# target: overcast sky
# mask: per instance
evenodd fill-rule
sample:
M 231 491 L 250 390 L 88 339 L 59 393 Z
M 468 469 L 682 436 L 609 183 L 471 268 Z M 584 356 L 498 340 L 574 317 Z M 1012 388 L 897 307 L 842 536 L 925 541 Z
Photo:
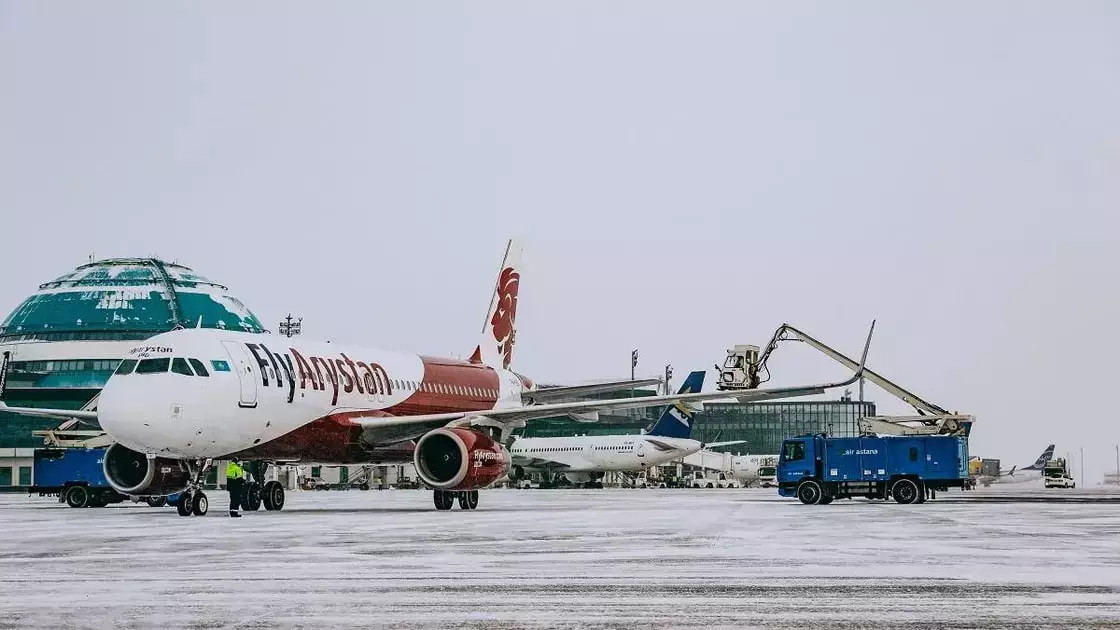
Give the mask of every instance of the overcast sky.
M 660 2 L 409 2 L 73 3 L 0 0 L 0 206 L 4 216 L 0 311 L 8 312 L 41 283 L 96 257 L 160 255 L 230 286 L 271 328 L 287 311 L 305 317 L 305 335 L 396 349 L 466 356 L 475 345 L 505 241 L 520 236 L 526 245 L 515 367 L 539 380 L 576 381 L 628 374 L 630 349 L 640 348 L 640 373 L 711 367 L 732 343 L 763 343 L 784 320 L 856 355 L 872 318 L 879 322 L 869 364 L 941 406 L 978 416 L 971 452 L 1023 466 L 1053 441 L 1061 455 L 1085 447 L 1089 482 L 1114 465 L 1120 430 L 1117 408 L 1120 247 L 1120 4 L 1113 2 L 836 3 Z M 844 369 L 803 346 L 788 346 L 772 360 L 775 386 L 843 378 Z M 882 413 L 905 413 L 908 408 L 870 387 Z

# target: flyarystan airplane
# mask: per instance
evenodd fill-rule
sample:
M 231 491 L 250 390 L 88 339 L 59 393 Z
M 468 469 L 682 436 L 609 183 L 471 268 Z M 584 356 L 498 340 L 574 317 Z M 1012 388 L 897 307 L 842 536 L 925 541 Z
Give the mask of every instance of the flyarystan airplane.
M 548 476 L 559 475 L 576 484 L 589 484 L 606 472 L 638 472 L 688 456 L 704 448 L 744 443 L 742 440 L 707 444 L 690 438 L 694 417 L 699 408 L 686 402 L 668 405 L 647 433 L 622 435 L 600 435 L 563 437 L 517 438 L 509 448 L 513 460 L 509 476 L 513 480 L 523 479 L 528 472 L 545 472 Z M 687 394 L 701 392 L 705 373 L 700 370 L 689 374 L 677 394 Z
M 103 469 L 112 488 L 125 495 L 167 495 L 185 493 L 178 502 L 180 515 L 205 515 L 209 503 L 200 483 L 213 460 L 233 457 L 270 463 L 381 464 L 413 462 L 420 480 L 433 490 L 434 504 L 440 510 L 478 507 L 478 490 L 507 475 L 510 464 L 509 442 L 511 431 L 537 419 L 567 415 L 587 421 L 596 421 L 598 412 L 733 398 L 750 401 L 819 394 L 857 381 L 864 365 L 844 382 L 783 388 L 572 401 L 563 398 L 623 387 L 616 383 L 543 390 L 511 368 L 521 275 L 520 248 L 511 241 L 499 272 L 480 343 L 466 361 L 220 329 L 179 329 L 157 335 L 134 347 L 102 389 L 96 411 L 20 408 L 9 409 L 27 415 L 95 420 L 114 441 L 104 456 Z M 265 509 L 277 510 L 284 506 L 284 488 L 273 480 L 260 490 Z

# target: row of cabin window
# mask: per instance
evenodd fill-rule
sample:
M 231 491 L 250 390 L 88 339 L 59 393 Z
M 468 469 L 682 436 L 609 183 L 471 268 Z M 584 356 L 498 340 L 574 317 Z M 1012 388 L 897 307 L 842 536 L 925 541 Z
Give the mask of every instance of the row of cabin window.
M 132 373 L 142 374 L 167 372 L 169 368 L 171 372 L 187 376 L 199 376 L 208 377 L 209 374 L 202 362 L 197 359 L 167 358 L 154 358 L 137 361 L 131 359 L 122 361 L 116 374 L 126 375 Z M 446 385 L 438 383 L 421 383 L 392 379 L 393 386 L 399 389 L 416 389 L 418 384 L 421 391 L 468 396 L 497 396 L 497 392 L 493 390 L 471 387 Z M 228 363 L 224 361 L 210 361 L 216 371 L 229 371 Z
M 169 371 L 186 376 L 210 377 L 209 372 L 202 361 L 194 358 L 186 359 L 177 357 L 175 358 L 155 358 L 138 360 L 128 359 L 122 361 L 116 372 L 116 375 L 165 373 Z M 230 371 L 228 363 L 224 361 L 211 360 L 211 366 L 216 371 Z
M 442 384 L 440 383 L 420 383 L 420 390 L 432 393 L 438 393 L 456 395 L 483 397 L 492 397 L 496 398 L 498 395 L 498 391 L 482 388 Z
M 95 360 L 51 361 L 12 362 L 10 366 L 13 371 L 44 372 L 61 371 L 114 371 L 119 364 L 118 360 Z
M 583 447 L 553 447 L 549 448 L 535 448 L 523 449 L 514 452 L 566 452 L 579 451 L 583 450 Z M 628 451 L 633 447 L 629 445 L 625 445 L 623 446 L 597 446 L 592 450 Z

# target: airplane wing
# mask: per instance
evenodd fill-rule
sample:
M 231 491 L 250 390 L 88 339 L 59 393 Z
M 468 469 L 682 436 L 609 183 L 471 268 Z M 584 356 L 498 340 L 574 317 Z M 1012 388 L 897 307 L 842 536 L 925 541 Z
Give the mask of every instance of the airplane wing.
M 522 399 L 525 404 L 537 404 L 549 402 L 583 398 L 590 395 L 606 392 L 635 389 L 652 385 L 659 385 L 662 381 L 656 378 L 635 380 L 607 381 L 582 385 L 550 387 L 522 393 Z
M 746 443 L 746 440 L 736 440 L 732 441 L 716 442 L 711 443 L 707 443 L 702 446 L 705 448 L 710 448 L 735 445 Z
M 88 420 L 97 421 L 97 411 L 95 411 L 24 407 L 11 407 L 0 401 L 0 411 L 15 413 L 30 416 L 52 418 L 67 420 L 71 419 Z
M 482 421 L 507 427 L 519 427 L 532 420 L 575 414 L 585 416 L 599 412 L 650 407 L 681 403 L 701 403 L 705 401 L 734 399 L 740 402 L 747 402 L 821 394 L 828 390 L 854 384 L 862 375 L 875 324 L 873 320 L 857 370 L 845 381 L 796 387 L 734 391 L 677 394 L 656 396 L 543 404 L 512 408 L 392 417 L 366 417 L 360 412 L 345 412 L 345 416 L 355 425 L 372 428 L 416 425 L 439 426 L 454 426 L 469 425 L 476 421 Z

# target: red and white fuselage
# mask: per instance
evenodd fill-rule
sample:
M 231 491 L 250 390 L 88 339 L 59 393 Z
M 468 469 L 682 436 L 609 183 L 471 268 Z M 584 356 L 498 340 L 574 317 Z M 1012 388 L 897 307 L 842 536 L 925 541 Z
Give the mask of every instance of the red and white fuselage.
M 180 459 L 219 458 L 235 454 L 250 459 L 335 463 L 411 461 L 412 439 L 426 432 L 424 428 L 386 426 L 384 432 L 368 419 L 522 407 L 523 393 L 534 388 L 532 382 L 510 370 L 478 363 L 275 336 L 209 329 L 184 329 L 156 335 L 137 346 L 103 388 L 98 405 L 98 421 L 114 440 L 135 451 Z M 362 427 L 350 421 L 358 414 L 366 420 Z

